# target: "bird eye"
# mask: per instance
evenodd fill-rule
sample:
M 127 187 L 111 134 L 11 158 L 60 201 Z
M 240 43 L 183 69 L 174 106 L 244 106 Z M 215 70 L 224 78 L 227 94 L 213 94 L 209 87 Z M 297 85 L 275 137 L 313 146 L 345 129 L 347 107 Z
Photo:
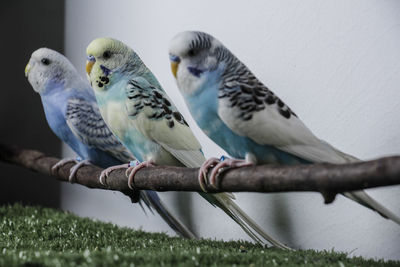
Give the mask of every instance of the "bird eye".
M 46 58 L 42 58 L 41 61 L 44 65 L 49 65 L 50 64 L 50 60 Z
M 188 52 L 188 56 L 192 57 L 193 56 L 196 54 L 194 49 L 190 49 Z
M 103 58 L 107 59 L 111 57 L 111 52 L 109 51 L 105 51 L 103 54 Z

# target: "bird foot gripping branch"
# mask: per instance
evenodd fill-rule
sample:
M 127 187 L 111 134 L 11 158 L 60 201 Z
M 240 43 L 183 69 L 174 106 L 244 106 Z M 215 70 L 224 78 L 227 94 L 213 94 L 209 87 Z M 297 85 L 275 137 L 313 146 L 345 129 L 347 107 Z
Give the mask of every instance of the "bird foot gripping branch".
M 126 173 L 125 173 L 128 178 L 128 187 L 133 190 L 135 190 L 134 183 L 134 177 L 135 175 L 140 169 L 150 167 L 154 167 L 156 166 L 154 161 L 153 160 L 148 160 L 150 161 L 140 162 L 142 163 L 137 162 L 135 165 L 129 167 L 126 171 Z
M 99 182 L 103 185 L 107 186 L 107 179 L 111 173 L 112 172 L 119 169 L 125 169 L 130 167 L 130 163 L 126 163 L 124 164 L 118 165 L 109 167 L 102 171 L 99 177 Z
M 254 165 L 254 164 L 245 160 L 237 159 L 232 159 L 225 156 L 221 156 L 220 159 L 214 157 L 210 158 L 203 163 L 199 170 L 198 178 L 201 189 L 205 192 L 207 192 L 207 186 L 210 185 L 214 189 L 218 189 L 219 179 L 219 175 L 227 169 L 245 167 Z M 208 178 L 207 174 L 209 169 L 212 169 Z
M 74 163 L 70 170 L 69 181 L 70 183 L 74 183 L 76 180 L 76 176 L 77 172 L 81 167 L 91 165 L 90 161 L 88 160 L 83 160 L 79 157 L 75 158 L 66 158 L 61 160 L 54 165 L 51 169 L 53 175 L 55 175 L 57 174 L 59 169 L 65 165 L 69 163 Z
M 69 163 L 73 163 L 76 164 L 79 162 L 74 158 L 66 158 L 62 159 L 54 165 L 51 169 L 52 174 L 55 175 L 56 175 L 59 169 L 65 165 Z

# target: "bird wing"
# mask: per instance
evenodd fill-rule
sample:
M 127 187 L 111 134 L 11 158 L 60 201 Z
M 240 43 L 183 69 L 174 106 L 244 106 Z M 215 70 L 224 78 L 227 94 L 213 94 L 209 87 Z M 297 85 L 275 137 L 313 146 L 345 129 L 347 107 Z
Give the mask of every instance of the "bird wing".
M 205 160 L 199 143 L 193 134 L 183 117 L 176 108 L 163 90 L 148 83 L 149 82 L 140 76 L 131 80 L 126 89 L 127 100 L 126 107 L 130 116 L 139 116 L 139 113 L 146 114 L 141 119 L 142 126 L 149 138 L 155 141 L 187 167 L 200 167 Z M 288 249 L 288 247 L 271 237 L 266 233 L 246 214 L 232 201 L 232 194 L 226 193 L 211 194 L 201 193 L 202 196 L 213 205 L 219 207 L 235 221 L 239 224 L 246 233 L 257 242 L 262 242 L 256 233 L 268 240 L 273 244 L 282 248 Z
M 151 84 L 143 77 L 136 77 L 130 80 L 126 88 L 126 107 L 129 115 L 133 117 L 137 116 L 140 121 L 142 127 L 139 127 L 146 136 L 160 145 L 187 167 L 199 167 L 205 160 L 201 150 L 201 146 L 193 134 L 184 118 L 166 94 L 161 88 L 157 88 Z M 141 113 L 145 115 L 143 116 L 138 117 Z
M 281 150 L 312 162 L 349 163 L 349 156 L 337 150 L 327 143 L 317 138 L 288 106 L 256 78 L 245 65 L 238 61 L 234 62 L 236 67 L 235 71 L 223 75 L 223 81 L 220 86 L 219 91 L 219 108 L 218 113 L 220 117 L 232 131 L 241 136 L 246 136 L 261 145 L 271 145 Z
M 99 149 L 108 153 L 123 162 L 128 162 L 135 159 L 133 155 L 119 142 L 109 129 L 102 118 L 98 107 L 96 103 L 87 100 L 83 98 L 70 98 L 67 103 L 66 116 L 66 120 L 69 127 L 74 134 L 76 136 L 86 145 Z

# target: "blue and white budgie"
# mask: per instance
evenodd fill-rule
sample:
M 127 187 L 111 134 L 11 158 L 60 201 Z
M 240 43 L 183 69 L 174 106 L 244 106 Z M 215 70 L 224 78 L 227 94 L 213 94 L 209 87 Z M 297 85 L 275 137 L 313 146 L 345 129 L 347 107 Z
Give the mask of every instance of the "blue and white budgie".
M 178 34 L 172 39 L 169 50 L 172 73 L 191 113 L 199 126 L 210 138 L 236 159 L 228 159 L 220 162 L 214 158 L 210 159 L 202 166 L 199 178 L 204 183 L 203 172 L 207 172 L 211 166 L 215 166 L 210 175 L 210 183 L 215 186 L 218 172 L 222 167 L 237 167 L 258 164 L 278 163 L 283 164 L 310 163 L 325 162 L 338 164 L 354 162 L 359 160 L 336 149 L 326 142 L 319 139 L 309 130 L 289 107 L 253 75 L 254 74 L 219 41 L 209 34 L 201 32 L 189 31 Z M 400 224 L 400 218 L 378 203 L 363 191 L 345 192 L 344 195 L 361 204 Z
M 82 159 L 104 168 L 130 161 L 135 159 L 131 153 L 119 142 L 106 125 L 100 114 L 93 91 L 87 81 L 80 76 L 68 59 L 56 51 L 46 48 L 40 48 L 33 53 L 25 70 L 26 75 L 34 90 L 40 94 L 47 121 L 50 127 L 57 136 L 71 147 Z M 155 191 L 146 190 L 134 195 L 133 191 L 125 192 L 135 201 L 137 197 L 146 204 L 150 210 L 155 209 L 159 214 L 177 234 L 183 237 L 194 238 L 195 236 L 171 214 L 162 202 Z M 76 170 L 80 167 L 75 165 L 71 170 L 70 181 L 73 181 Z M 62 160 L 56 167 L 66 163 Z
M 142 164 L 132 168 L 129 177 L 129 186 L 133 185 L 133 177 L 138 169 L 156 164 L 163 165 L 194 167 L 200 167 L 205 160 L 200 145 L 183 117 L 169 98 L 153 74 L 145 65 L 134 51 L 123 43 L 117 40 L 109 38 L 99 38 L 91 42 L 87 48 L 88 59 L 86 69 L 97 99 L 102 116 L 111 130 L 119 139 L 133 154 Z M 230 195 L 225 193 L 219 194 L 211 194 L 201 193 L 201 195 L 213 205 L 219 207 L 241 226 L 246 233 L 257 242 L 262 242 L 259 235 L 278 247 L 288 249 L 285 245 L 275 240 L 267 234 L 233 202 Z

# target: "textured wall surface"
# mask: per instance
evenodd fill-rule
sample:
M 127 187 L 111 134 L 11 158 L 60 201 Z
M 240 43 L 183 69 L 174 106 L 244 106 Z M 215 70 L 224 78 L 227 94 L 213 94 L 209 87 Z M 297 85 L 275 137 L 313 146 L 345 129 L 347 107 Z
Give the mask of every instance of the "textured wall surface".
M 202 144 L 207 156 L 218 156 L 224 152 L 203 135 L 192 120 L 178 91 L 169 69 L 168 52 L 168 42 L 177 33 L 184 30 L 201 30 L 211 33 L 219 39 L 232 51 L 269 87 L 289 105 L 319 137 L 331 143 L 340 149 L 363 159 L 369 159 L 400 152 L 400 100 L 400 1 L 285 1 L 252 1 L 238 3 L 231 1 L 116 1 L 111 5 L 109 1 L 76 1 L 67 1 L 66 12 L 66 54 L 84 75 L 85 48 L 93 38 L 107 36 L 122 40 L 136 50 L 148 66 L 156 75 L 165 89 L 188 120 Z M 289 193 L 285 194 L 237 194 L 238 203 L 270 233 L 292 246 L 299 248 L 332 249 L 349 252 L 354 255 L 392 259 L 400 259 L 400 227 L 351 201 L 339 196 L 332 205 L 324 205 L 321 195 L 311 193 Z M 67 184 L 63 189 L 62 206 L 77 213 L 136 227 L 142 224 L 144 229 L 169 231 L 158 217 L 144 216 L 138 207 L 130 205 L 127 199 L 118 194 L 98 192 Z M 248 239 L 244 233 L 219 211 L 211 207 L 197 195 L 182 195 L 164 192 L 163 197 L 167 203 L 181 206 L 175 211 L 186 221 L 196 227 L 197 233 L 204 237 L 231 239 Z M 400 187 L 392 187 L 368 191 L 371 195 L 392 209 L 395 213 L 400 214 Z M 190 217 L 184 215 L 189 209 L 195 214 Z M 183 202 L 188 197 L 192 200 Z

